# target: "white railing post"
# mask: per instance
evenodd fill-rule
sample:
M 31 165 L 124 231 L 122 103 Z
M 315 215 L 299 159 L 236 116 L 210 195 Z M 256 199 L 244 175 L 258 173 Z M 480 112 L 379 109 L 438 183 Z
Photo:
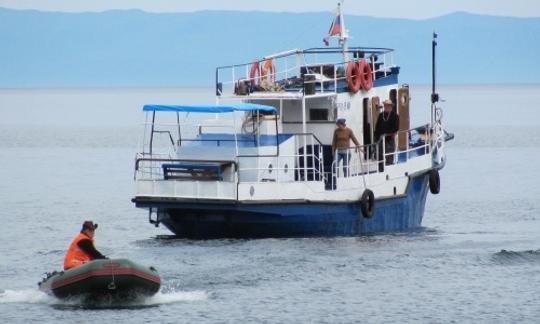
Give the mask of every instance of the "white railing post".
M 297 78 L 301 78 L 301 73 L 302 67 L 301 69 L 302 62 L 302 58 L 298 53 L 297 58 L 295 64 L 297 65 L 292 69 L 290 70 L 295 70 L 296 72 L 296 74 Z
M 320 92 L 323 93 L 324 93 L 324 86 L 323 69 L 323 65 L 320 65 L 320 88 L 321 86 Z
M 319 144 L 319 149 L 318 153 L 319 159 L 319 176 L 320 176 L 322 181 L 324 181 L 324 158 L 322 145 Z
M 288 59 L 289 57 L 288 56 L 284 58 L 285 62 L 285 80 L 289 79 L 288 78 Z
M 337 176 L 338 176 L 337 172 L 337 168 L 338 166 L 336 164 L 337 159 L 335 157 L 331 165 L 331 172 L 330 177 L 331 175 L 331 181 L 332 189 L 336 188 L 335 187 L 334 180 L 335 178 L 337 183 Z
M 387 53 L 384 53 L 383 55 L 383 59 L 384 73 L 385 78 L 387 75 L 388 67 L 386 63 L 386 57 Z
M 337 68 L 335 63 L 334 66 L 334 93 L 337 93 Z
M 382 148 L 382 158 L 383 170 L 385 169 L 386 165 L 386 158 L 385 141 L 386 135 L 383 135 L 382 140 L 381 146 Z

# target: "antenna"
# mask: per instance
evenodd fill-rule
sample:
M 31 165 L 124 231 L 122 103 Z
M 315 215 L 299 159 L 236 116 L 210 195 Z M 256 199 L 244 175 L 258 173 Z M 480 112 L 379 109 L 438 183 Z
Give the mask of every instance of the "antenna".
M 437 92 L 436 91 L 436 55 L 437 39 L 438 35 L 434 32 L 433 31 L 432 48 L 432 89 L 431 100 L 432 104 L 434 104 L 439 101 L 439 96 Z

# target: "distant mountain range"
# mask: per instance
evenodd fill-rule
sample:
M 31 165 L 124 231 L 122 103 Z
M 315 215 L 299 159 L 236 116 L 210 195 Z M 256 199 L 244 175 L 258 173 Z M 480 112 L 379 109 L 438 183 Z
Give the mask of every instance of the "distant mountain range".
M 243 63 L 268 54 L 295 48 L 320 47 L 333 17 L 331 13 L 284 13 L 217 11 L 205 11 L 190 13 L 151 13 L 135 10 L 116 10 L 97 13 L 67 13 L 0 9 L 0 87 L 125 86 L 209 86 L 213 84 L 216 66 Z M 540 33 L 540 18 L 516 18 L 476 15 L 460 12 L 436 18 L 424 20 L 391 19 L 362 16 L 346 16 L 347 29 L 351 30 L 351 45 L 396 48 L 395 61 L 402 67 L 399 81 L 409 83 L 430 83 L 431 36 L 434 30 L 439 34 L 438 74 L 440 83 L 540 83 L 540 42 L 536 39 Z

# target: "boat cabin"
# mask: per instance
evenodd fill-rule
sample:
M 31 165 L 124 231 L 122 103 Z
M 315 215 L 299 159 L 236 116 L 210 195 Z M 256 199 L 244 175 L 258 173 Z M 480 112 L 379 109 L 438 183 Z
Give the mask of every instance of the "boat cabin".
M 350 191 L 348 199 L 357 199 L 362 190 L 375 181 L 372 175 L 381 173 L 385 179 L 394 165 L 405 164 L 411 159 L 425 155 L 418 167 L 401 172 L 399 176 L 431 167 L 431 143 L 422 139 L 422 131 L 429 130 L 426 124 L 411 130 L 409 123 L 409 86 L 398 84 L 399 67 L 394 66 L 392 49 L 352 48 L 346 53 L 354 58 L 343 63 L 343 49 L 316 48 L 302 51 L 296 50 L 273 55 L 255 62 L 217 68 L 216 92 L 218 104 L 202 106 L 180 106 L 146 105 L 143 110 L 148 113 L 147 137 L 143 150 L 137 158 L 137 179 L 175 181 L 165 185 L 161 182 L 152 183 L 152 195 L 158 183 L 164 188 L 176 188 L 169 195 L 234 199 L 260 197 L 256 184 L 271 183 L 290 188 L 289 183 L 301 183 L 312 188 L 307 192 L 317 192 L 320 199 L 343 199 L 343 195 L 327 195 L 328 192 Z M 396 151 L 379 153 L 386 148 L 374 142 L 374 129 L 381 107 L 381 101 L 391 99 L 400 120 Z M 360 151 L 352 145 L 348 151 L 349 165 L 338 166 L 332 151 L 332 142 L 336 119 L 345 118 L 347 124 L 361 144 Z M 306 199 L 304 187 L 291 197 Z M 395 156 L 393 165 L 385 165 L 384 160 L 387 155 Z M 243 194 L 238 192 L 243 185 L 248 185 Z M 198 184 L 188 186 L 186 181 Z M 265 194 L 264 199 L 273 195 Z

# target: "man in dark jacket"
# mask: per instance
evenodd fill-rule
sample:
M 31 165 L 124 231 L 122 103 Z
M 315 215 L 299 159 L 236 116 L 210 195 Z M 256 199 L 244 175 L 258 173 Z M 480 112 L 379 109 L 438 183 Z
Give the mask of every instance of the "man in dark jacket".
M 384 111 L 378 116 L 375 131 L 375 141 L 377 142 L 384 135 L 384 149 L 385 157 L 383 157 L 383 151 L 382 140 L 379 144 L 379 149 L 378 160 L 380 161 L 385 160 L 387 165 L 394 163 L 394 156 L 393 152 L 395 151 L 396 145 L 395 137 L 399 129 L 399 117 L 395 111 L 393 102 L 388 99 L 383 102 Z M 382 161 L 379 165 L 379 171 L 384 171 L 384 166 Z

